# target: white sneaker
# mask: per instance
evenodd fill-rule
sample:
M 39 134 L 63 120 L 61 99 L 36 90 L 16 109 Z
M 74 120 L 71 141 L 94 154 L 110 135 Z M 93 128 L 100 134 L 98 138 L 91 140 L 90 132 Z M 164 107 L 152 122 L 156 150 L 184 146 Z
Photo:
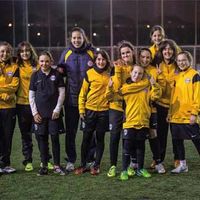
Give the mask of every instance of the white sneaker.
M 133 163 L 131 160 L 129 167 L 135 169 L 139 168 L 138 167 L 138 163 Z
M 155 165 L 155 169 L 159 174 L 163 174 L 167 172 L 166 171 L 162 163 L 161 163 L 157 165 Z
M 179 173 L 188 172 L 188 166 L 186 165 L 179 165 L 178 167 L 172 170 L 171 169 L 171 173 Z
M 7 167 L 3 168 L 3 172 L 5 173 L 9 173 L 7 174 L 12 173 L 16 172 L 16 169 L 9 166 L 5 166 Z
M 2 168 L 0 168 L 0 174 L 3 174 L 4 172 Z
M 67 161 L 66 170 L 68 172 L 74 171 L 75 167 L 74 168 L 74 163 L 68 162 Z

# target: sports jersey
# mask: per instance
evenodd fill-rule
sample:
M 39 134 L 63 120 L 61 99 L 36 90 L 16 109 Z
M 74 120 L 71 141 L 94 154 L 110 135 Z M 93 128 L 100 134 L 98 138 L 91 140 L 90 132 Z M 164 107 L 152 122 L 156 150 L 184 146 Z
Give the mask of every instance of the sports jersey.
M 157 68 L 153 66 L 149 65 L 150 66 L 145 67 L 145 72 L 148 78 L 150 79 L 152 76 L 156 82 L 159 82 L 159 84 L 162 89 L 163 91 L 166 85 L 166 80 L 165 82 L 164 77 L 161 72 L 161 74 L 159 74 Z M 152 113 L 156 113 L 156 109 L 152 104 Z
M 176 77 L 174 85 L 172 92 L 172 97 L 171 97 L 169 114 L 170 116 L 170 122 L 175 123 L 190 123 L 190 119 L 191 115 L 198 115 L 200 108 L 200 77 L 197 71 L 190 67 L 187 70 L 179 72 L 177 76 Z
M 155 85 L 151 86 L 150 85 L 144 88 L 141 88 L 140 92 L 138 89 L 136 91 L 132 86 L 136 83 L 130 82 L 125 84 L 124 84 L 121 90 L 120 90 L 123 97 L 126 105 L 125 114 L 126 119 L 124 123 L 123 124 L 123 128 L 133 128 L 140 129 L 144 127 L 149 127 L 149 121 L 151 113 L 150 100 L 154 101 L 158 99 L 161 95 L 162 91 L 160 87 L 157 83 Z
M 159 65 L 159 68 L 164 79 L 165 83 L 165 87 L 161 89 L 163 89 L 161 98 L 158 99 L 157 104 L 158 104 L 164 107 L 168 108 L 169 106 L 171 94 L 171 90 L 173 86 L 175 78 L 177 74 L 177 72 L 176 65 L 174 63 L 170 64 L 165 64 L 167 63 L 163 62 Z M 158 83 L 161 85 L 163 85 L 163 80 L 161 84 L 159 80 L 158 79 Z
M 31 66 L 30 62 L 23 62 L 23 65 L 19 66 L 19 87 L 17 91 L 17 104 L 25 105 L 29 105 L 29 89 L 30 81 L 32 73 L 38 69 L 40 67 L 36 66 Z
M 119 91 L 119 90 L 126 81 L 129 76 L 130 78 L 130 74 L 133 68 L 133 66 L 129 65 L 115 65 L 114 68 L 114 76 L 112 76 L 113 84 L 113 89 L 114 93 Z M 116 98 L 113 96 L 112 100 L 110 99 L 109 105 L 110 109 L 118 110 L 119 111 L 123 111 L 123 106 L 122 99 Z
M 16 104 L 16 97 L 15 93 L 17 90 L 19 83 L 19 71 L 17 65 L 14 63 L 10 63 L 4 64 L 6 63 L 2 62 L 0 64 L 0 109 L 13 108 L 15 108 Z
M 104 111 L 109 109 L 109 105 L 105 95 L 107 84 L 108 86 L 109 76 L 108 70 L 102 70 L 100 69 L 96 66 L 92 67 L 94 68 L 88 70 L 84 79 L 83 83 L 79 96 L 79 113 L 85 113 L 85 109 L 87 109 L 95 111 Z
M 58 99 L 59 95 L 59 91 L 58 88 L 63 87 L 64 87 L 64 83 L 63 78 L 60 73 L 56 70 L 51 68 L 51 69 L 48 75 L 47 75 L 41 71 L 43 70 L 40 69 L 32 74 L 30 85 L 30 90 L 35 92 L 35 101 L 37 109 L 42 118 L 51 118 L 54 110 L 57 104 Z

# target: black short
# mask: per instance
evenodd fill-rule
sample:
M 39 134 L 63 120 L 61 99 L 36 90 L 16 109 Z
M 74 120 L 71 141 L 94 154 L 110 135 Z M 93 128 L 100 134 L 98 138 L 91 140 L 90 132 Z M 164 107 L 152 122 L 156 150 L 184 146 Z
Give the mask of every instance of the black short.
M 122 128 L 124 117 L 124 113 L 120 111 L 111 109 L 109 111 L 109 130 L 112 132 L 117 132 L 122 130 Z
M 42 121 L 42 123 L 38 124 L 35 123 L 34 126 L 34 130 L 35 134 L 42 135 L 48 135 L 48 134 L 52 135 L 56 135 L 60 133 L 60 119 L 53 120 L 48 118 L 43 118 Z
M 172 137 L 174 139 L 178 139 L 193 140 L 198 139 L 200 138 L 200 134 L 199 125 L 197 124 L 192 125 L 188 124 L 181 124 L 171 123 L 170 125 Z
M 84 119 L 85 125 L 85 129 L 83 130 L 90 132 L 96 131 L 100 132 L 104 132 L 109 131 L 109 114 L 108 110 L 106 111 L 96 111 L 88 110 L 87 108 L 86 112 L 85 121 Z
M 149 128 L 145 128 L 137 129 L 133 128 L 129 128 L 127 129 L 123 129 L 122 139 L 123 137 L 123 139 L 138 140 L 144 140 L 148 138 L 149 132 Z

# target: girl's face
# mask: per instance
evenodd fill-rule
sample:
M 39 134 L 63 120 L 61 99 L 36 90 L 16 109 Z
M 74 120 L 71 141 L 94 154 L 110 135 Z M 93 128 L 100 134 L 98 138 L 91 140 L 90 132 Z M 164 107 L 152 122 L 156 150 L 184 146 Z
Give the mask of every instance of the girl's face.
M 96 66 L 101 69 L 105 68 L 105 67 L 107 63 L 106 59 L 100 54 L 98 54 L 96 59 L 95 62 Z
M 180 54 L 177 56 L 177 60 L 176 61 L 178 66 L 181 71 L 183 71 L 190 67 L 190 63 L 186 55 L 184 54 Z
M 10 48 L 6 45 L 2 45 L 1 47 L 0 45 L 0 60 L 1 62 L 5 62 L 9 60 L 11 57 L 11 52 Z
M 79 48 L 83 45 L 84 41 L 84 38 L 81 32 L 77 31 L 73 31 L 75 32 L 72 32 L 71 42 L 72 44 L 75 48 Z
M 122 60 L 126 62 L 125 63 L 129 64 L 127 63 L 133 63 L 133 50 L 132 52 L 131 48 L 127 47 L 122 47 L 120 51 Z
M 46 72 L 50 70 L 51 66 L 51 58 L 50 60 L 49 56 L 45 55 L 41 55 L 39 58 L 39 64 L 43 72 Z
M 160 30 L 156 30 L 156 32 L 155 30 L 151 37 L 151 41 L 154 43 L 152 44 L 159 45 L 161 41 L 162 41 L 164 36 L 163 36 L 161 31 Z
M 169 61 L 172 57 L 174 53 L 173 49 L 171 48 L 169 44 L 163 49 L 162 54 L 165 61 Z
M 142 67 L 138 66 L 134 66 L 134 67 L 131 73 L 131 80 L 134 82 L 139 82 L 142 78 L 144 73 L 144 69 Z
M 20 55 L 22 60 L 24 61 L 28 61 L 30 59 L 31 55 L 31 51 L 29 47 L 25 46 L 23 46 L 20 51 Z
M 151 56 L 150 52 L 149 52 L 145 50 L 141 52 L 139 58 L 140 63 L 142 67 L 147 67 L 151 62 Z

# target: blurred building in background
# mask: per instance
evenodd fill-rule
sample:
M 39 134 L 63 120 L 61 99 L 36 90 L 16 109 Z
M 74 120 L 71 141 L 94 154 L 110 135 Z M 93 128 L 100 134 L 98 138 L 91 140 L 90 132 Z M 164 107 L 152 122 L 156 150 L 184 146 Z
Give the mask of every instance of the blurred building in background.
M 200 0 L 4 0 L 0 0 L 0 41 L 4 40 L 10 42 L 15 48 L 19 42 L 25 40 L 30 41 L 38 51 L 47 49 L 52 52 L 56 63 L 61 53 L 69 41 L 69 33 L 73 26 L 80 26 L 85 30 L 89 39 L 96 47 L 106 49 L 114 60 L 116 56 L 116 44 L 122 40 L 128 40 L 138 47 L 150 46 L 150 40 L 149 33 L 152 26 L 156 24 L 162 25 L 166 31 L 167 37 L 176 41 L 179 46 L 186 50 L 190 51 L 194 57 L 196 65 L 200 67 Z

